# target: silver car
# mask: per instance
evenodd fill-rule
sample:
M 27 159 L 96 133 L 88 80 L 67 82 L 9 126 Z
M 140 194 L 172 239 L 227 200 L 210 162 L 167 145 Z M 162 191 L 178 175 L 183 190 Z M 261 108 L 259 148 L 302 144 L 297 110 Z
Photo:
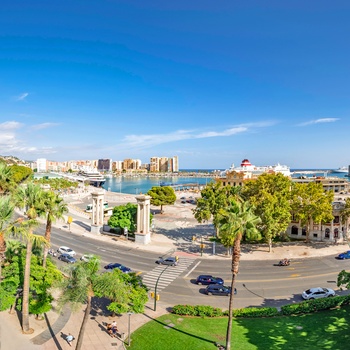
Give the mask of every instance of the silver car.
M 334 296 L 335 294 L 334 290 L 329 288 L 324 288 L 319 287 L 315 288 L 311 288 L 305 291 L 303 291 L 302 295 L 303 299 L 308 300 L 321 298 L 330 297 Z

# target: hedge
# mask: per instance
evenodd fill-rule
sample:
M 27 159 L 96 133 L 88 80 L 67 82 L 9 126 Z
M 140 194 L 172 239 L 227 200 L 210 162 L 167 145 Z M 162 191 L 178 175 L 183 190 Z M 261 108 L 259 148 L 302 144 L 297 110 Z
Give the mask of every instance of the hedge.
M 272 317 L 280 315 L 294 315 L 310 313 L 342 306 L 345 305 L 350 304 L 350 295 L 346 295 L 312 300 L 303 301 L 299 303 L 286 305 L 281 307 L 281 311 L 274 307 L 254 307 L 238 309 L 233 309 L 233 317 L 243 317 L 247 318 L 260 317 Z M 228 310 L 223 311 L 222 309 L 205 305 L 176 305 L 171 309 L 173 314 L 190 316 L 213 317 L 228 316 Z

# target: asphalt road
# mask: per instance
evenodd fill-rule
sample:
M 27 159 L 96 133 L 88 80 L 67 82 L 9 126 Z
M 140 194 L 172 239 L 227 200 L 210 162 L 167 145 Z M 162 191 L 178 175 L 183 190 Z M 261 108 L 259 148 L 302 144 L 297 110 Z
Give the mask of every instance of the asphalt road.
M 312 258 L 292 260 L 290 267 L 273 266 L 277 261 L 266 260 L 258 261 L 241 261 L 239 274 L 236 281 L 237 294 L 235 298 L 235 308 L 251 306 L 281 306 L 288 303 L 301 301 L 301 291 L 313 287 L 329 287 L 335 289 L 338 294 L 336 283 L 338 273 L 343 269 L 350 269 L 350 260 L 338 261 L 332 256 L 324 256 L 319 258 Z M 181 272 L 175 272 L 179 267 L 168 268 L 161 277 L 160 282 L 165 281 L 164 287 L 159 290 L 161 300 L 169 305 L 182 304 L 207 304 L 227 309 L 228 298 L 224 296 L 208 296 L 203 293 L 205 286 L 198 286 L 193 282 L 199 274 L 209 274 L 222 277 L 227 285 L 231 283 L 230 260 L 217 259 L 219 260 L 197 258 L 186 262 L 187 266 L 182 266 Z M 65 245 L 75 250 L 78 258 L 85 253 L 93 253 L 101 257 L 102 265 L 112 262 L 119 262 L 149 278 L 154 277 L 154 282 L 163 268 L 154 263 L 158 257 L 156 253 L 112 245 L 105 242 L 86 237 L 73 234 L 53 228 L 52 235 L 52 244 L 54 248 Z M 65 263 L 59 262 L 60 266 Z

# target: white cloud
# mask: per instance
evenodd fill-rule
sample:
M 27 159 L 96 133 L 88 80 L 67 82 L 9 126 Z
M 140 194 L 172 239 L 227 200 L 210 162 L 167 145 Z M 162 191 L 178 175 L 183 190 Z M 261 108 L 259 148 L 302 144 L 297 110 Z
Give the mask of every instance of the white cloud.
M 30 94 L 26 92 L 24 93 L 23 93 L 16 97 L 17 102 L 18 101 L 22 101 L 26 99 L 26 97 Z
M 30 128 L 33 130 L 38 130 L 45 129 L 51 127 L 53 127 L 61 124 L 57 123 L 53 123 L 45 122 L 47 123 L 36 124 L 38 125 L 34 125 Z
M 178 130 L 174 132 L 166 134 L 135 135 L 126 135 L 122 143 L 121 147 L 124 148 L 135 147 L 133 148 L 149 147 L 171 142 L 192 139 L 198 139 L 216 137 L 227 137 L 246 132 L 250 131 L 252 129 L 256 128 L 269 126 L 274 124 L 274 122 L 263 122 L 259 123 L 255 123 L 245 124 L 240 125 L 220 131 L 201 131 L 201 132 L 194 130 Z
M 7 121 L 9 122 L 0 123 L 0 133 L 3 130 L 10 130 L 17 129 L 23 126 L 22 125 L 22 124 L 18 122 L 14 121 Z
M 321 118 L 319 119 L 313 120 L 298 124 L 298 126 L 304 126 L 317 124 L 324 123 L 330 123 L 335 122 L 341 119 L 337 118 Z

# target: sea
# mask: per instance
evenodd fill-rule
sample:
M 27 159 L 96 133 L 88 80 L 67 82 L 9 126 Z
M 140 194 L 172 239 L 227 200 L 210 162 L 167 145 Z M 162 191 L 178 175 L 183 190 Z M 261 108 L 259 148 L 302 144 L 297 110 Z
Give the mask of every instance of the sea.
M 152 177 L 148 176 L 120 177 L 107 178 L 103 188 L 109 191 L 131 194 L 147 193 L 153 186 L 176 184 L 190 184 L 205 185 L 212 181 L 213 181 L 213 176 L 205 176 L 205 174 L 212 174 L 216 171 L 225 171 L 222 169 L 184 169 L 186 170 L 181 170 L 177 176 L 170 176 Z M 334 173 L 329 169 L 291 169 L 292 175 L 292 179 L 301 176 L 313 177 L 317 176 L 332 177 L 337 177 L 349 179 L 344 173 Z M 191 176 L 181 176 L 182 172 L 187 174 L 191 173 Z M 196 173 L 201 174 L 200 176 L 196 176 Z

